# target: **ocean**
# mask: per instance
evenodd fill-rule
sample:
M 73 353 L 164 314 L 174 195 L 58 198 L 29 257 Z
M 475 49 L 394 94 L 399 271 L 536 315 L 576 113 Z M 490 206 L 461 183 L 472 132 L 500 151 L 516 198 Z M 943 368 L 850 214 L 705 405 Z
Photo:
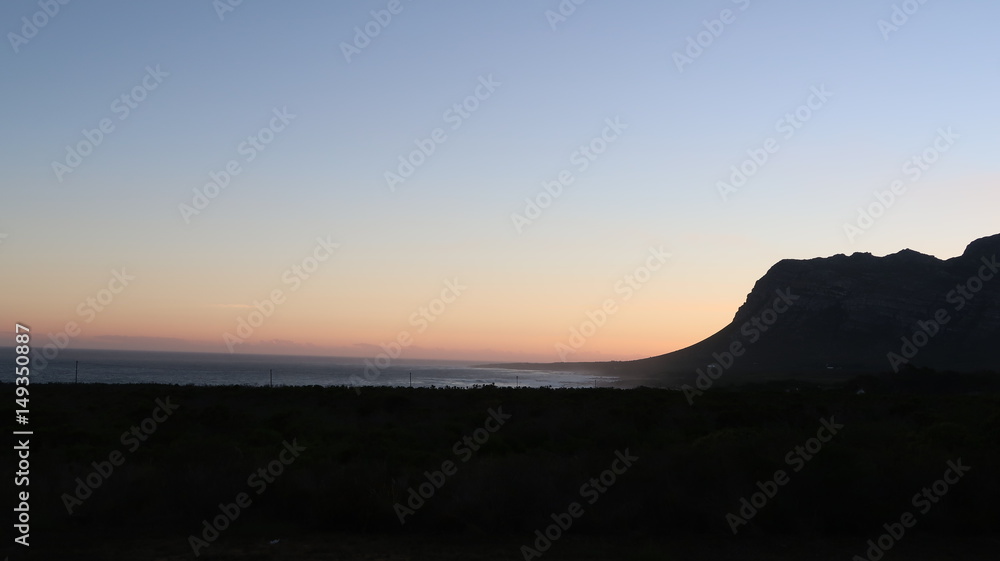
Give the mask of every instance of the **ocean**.
M 575 387 L 616 386 L 620 381 L 616 378 L 585 373 L 474 367 L 472 362 L 416 360 L 397 360 L 387 364 L 373 365 L 372 359 L 304 356 L 193 353 L 63 349 L 55 358 L 33 360 L 31 383 L 104 383 L 113 384 L 146 383 L 185 385 L 233 385 L 266 386 L 272 383 L 276 386 L 398 386 L 431 387 L 469 388 L 480 385 L 568 388 Z M 13 348 L 0 348 L 0 382 L 11 383 L 15 377 L 15 353 Z M 376 368 L 369 368 L 366 379 L 366 360 Z

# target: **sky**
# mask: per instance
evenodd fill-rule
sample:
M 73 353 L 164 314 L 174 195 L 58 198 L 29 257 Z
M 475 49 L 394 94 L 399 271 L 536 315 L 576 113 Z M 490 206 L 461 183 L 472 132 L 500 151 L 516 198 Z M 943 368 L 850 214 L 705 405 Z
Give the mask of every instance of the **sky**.
M 132 349 L 499 361 L 628 360 L 658 355 L 696 343 L 727 325 L 756 282 L 777 261 L 867 252 L 882 256 L 907 248 L 944 258 L 958 256 L 973 239 L 997 233 L 1000 57 L 1000 3 L 969 0 L 796 2 L 791 0 L 637 1 L 311 1 L 73 2 L 17 0 L 1 3 L 0 158 L 0 331 L 12 346 L 15 322 L 27 325 L 52 356 L 71 348 Z

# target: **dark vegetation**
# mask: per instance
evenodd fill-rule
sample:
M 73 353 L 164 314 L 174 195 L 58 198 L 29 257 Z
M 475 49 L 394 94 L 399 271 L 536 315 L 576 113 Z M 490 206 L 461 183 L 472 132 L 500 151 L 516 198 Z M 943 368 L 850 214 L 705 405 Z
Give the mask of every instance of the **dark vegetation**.
M 390 535 L 402 540 L 449 535 L 459 540 L 510 535 L 510 559 L 572 501 L 582 502 L 579 487 L 609 467 L 619 449 L 640 459 L 575 522 L 566 539 L 566 552 L 577 538 L 648 540 L 705 536 L 716 541 L 830 538 L 857 544 L 857 554 L 905 511 L 915 511 L 910 498 L 943 476 L 947 461 L 959 459 L 973 468 L 910 531 L 944 541 L 996 535 L 1000 492 L 1000 398 L 990 376 L 952 377 L 948 392 L 928 393 L 939 374 L 915 371 L 910 378 L 872 376 L 856 379 L 839 388 L 820 388 L 789 382 L 708 391 L 689 405 L 682 392 L 657 389 L 517 389 L 486 387 L 472 390 L 365 388 L 359 396 L 350 388 L 290 387 L 275 388 L 136 385 L 32 385 L 32 537 L 47 543 L 57 536 L 169 539 L 173 552 L 190 556 L 186 539 L 242 491 L 254 501 L 206 553 L 217 555 L 227 542 L 295 535 Z M 734 538 L 724 517 L 781 468 L 790 474 L 790 480 Z M 458 464 L 458 472 L 401 526 L 392 507 L 448 459 Z M 62 498 L 115 449 L 123 452 L 126 460 L 69 516 Z M 133 453 L 120 441 L 121 435 L 150 415 L 156 400 L 168 397 L 180 407 Z M 823 419 L 833 417 L 845 427 L 796 473 L 785 461 L 785 455 L 817 433 Z M 307 449 L 259 496 L 247 484 L 248 476 L 271 461 L 293 440 Z M 484 425 L 490 408 L 513 416 L 465 463 L 452 450 L 456 442 Z

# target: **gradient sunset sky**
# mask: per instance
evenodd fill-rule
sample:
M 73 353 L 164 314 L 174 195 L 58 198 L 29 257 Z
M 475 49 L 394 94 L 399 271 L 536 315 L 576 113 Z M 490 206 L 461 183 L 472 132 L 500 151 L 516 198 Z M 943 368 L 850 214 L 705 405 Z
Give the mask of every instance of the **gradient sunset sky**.
M 556 348 L 610 299 L 615 312 L 565 360 L 625 360 L 657 355 L 693 344 L 727 325 L 756 282 L 776 260 L 866 252 L 883 255 L 909 248 L 943 258 L 957 256 L 972 239 L 999 233 L 1000 40 L 1000 4 L 973 0 L 800 2 L 796 1 L 627 2 L 309 1 L 178 2 L 52 2 L 14 1 L 0 5 L 3 27 L 0 153 L 0 308 L 8 335 L 17 321 L 31 325 L 38 345 L 77 323 L 73 347 L 229 352 L 224 337 L 277 289 L 285 298 L 235 351 L 370 357 L 384 343 L 409 336 L 404 358 L 561 361 Z M 896 181 L 906 189 L 880 217 L 852 238 L 844 231 Z M 230 164 L 240 172 L 195 215 L 196 193 Z M 764 153 L 768 159 L 735 191 L 721 196 L 719 182 L 731 183 L 732 168 Z M 404 181 L 386 180 L 418 146 L 435 146 Z M 293 271 L 325 252 L 317 238 L 339 246 L 310 273 Z M 87 143 L 104 135 L 79 162 L 67 150 Z M 542 185 L 571 177 L 555 198 Z M 549 205 L 529 216 L 526 199 Z M 135 277 L 122 288 L 113 271 Z

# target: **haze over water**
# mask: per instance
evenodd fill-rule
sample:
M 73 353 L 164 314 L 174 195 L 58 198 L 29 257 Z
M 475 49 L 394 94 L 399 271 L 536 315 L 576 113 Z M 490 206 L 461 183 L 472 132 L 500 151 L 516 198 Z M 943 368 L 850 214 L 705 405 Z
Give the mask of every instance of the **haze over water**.
M 85 349 L 65 353 L 34 374 L 33 383 L 73 383 L 76 379 L 76 362 L 79 361 L 79 383 L 150 383 L 188 385 L 242 385 L 265 386 L 272 382 L 268 371 L 273 371 L 273 383 L 277 386 L 398 386 L 437 387 L 467 388 L 472 386 L 492 384 L 501 387 L 548 387 L 559 388 L 588 387 L 618 385 L 618 378 L 585 373 L 477 368 L 468 362 L 420 360 L 400 361 L 378 370 L 378 375 L 369 380 L 365 378 L 365 361 L 356 358 L 262 355 L 243 355 L 236 357 L 224 354 L 89 350 Z M 0 362 L 13 365 L 15 355 L 12 349 L 0 349 Z M 0 382 L 14 382 L 14 372 L 5 367 L 0 373 Z

